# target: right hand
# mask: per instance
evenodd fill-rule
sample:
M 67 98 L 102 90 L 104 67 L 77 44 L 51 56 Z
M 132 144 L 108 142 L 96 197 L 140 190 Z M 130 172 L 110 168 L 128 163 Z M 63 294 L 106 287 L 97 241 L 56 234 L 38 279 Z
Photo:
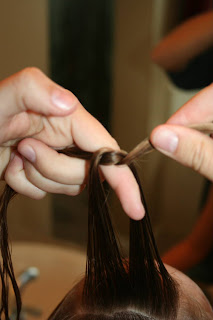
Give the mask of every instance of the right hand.
M 211 85 L 202 90 L 178 110 L 166 123 L 155 128 L 151 133 L 150 140 L 155 148 L 164 154 L 186 166 L 190 167 L 212 181 L 213 181 L 213 142 L 212 138 L 187 127 L 186 126 L 191 124 L 195 124 L 213 121 L 213 83 Z

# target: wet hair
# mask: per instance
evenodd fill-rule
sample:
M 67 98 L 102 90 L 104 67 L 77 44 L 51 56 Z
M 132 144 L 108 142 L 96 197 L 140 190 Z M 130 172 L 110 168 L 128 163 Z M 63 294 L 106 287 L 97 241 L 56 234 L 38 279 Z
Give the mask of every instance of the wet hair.
M 163 264 L 159 255 L 152 230 L 148 212 L 140 182 L 135 167 L 132 163 L 133 159 L 140 153 L 143 154 L 151 148 L 150 144 L 146 141 L 131 153 L 127 154 L 125 152 L 109 150 L 105 148 L 100 150 L 89 156 L 90 160 L 90 166 L 88 188 L 89 199 L 88 208 L 88 228 L 87 259 L 85 277 L 63 300 L 51 315 L 48 320 L 61 320 L 65 319 L 86 320 L 92 319 L 103 320 L 117 320 L 121 319 L 130 320 L 147 320 L 164 319 L 175 320 L 177 317 L 179 302 L 178 288 L 176 283 L 169 274 Z M 104 184 L 102 183 L 99 171 L 99 165 L 111 165 L 114 164 L 119 165 L 128 164 L 134 175 L 138 183 L 142 200 L 146 213 L 144 219 L 138 221 L 130 220 L 129 258 L 125 259 L 122 255 L 112 224 L 106 199 Z
M 88 208 L 88 231 L 87 258 L 85 278 L 70 291 L 50 316 L 48 320 L 118 320 L 122 319 L 129 320 L 173 320 L 177 319 L 179 304 L 179 293 L 178 286 L 175 281 L 168 273 L 162 262 L 156 245 L 144 196 L 138 176 L 133 163 L 134 159 L 150 151 L 152 147 L 147 139 L 141 143 L 128 154 L 123 151 L 115 151 L 104 148 L 99 150 L 93 154 L 74 148 L 59 151 L 70 156 L 90 160 L 90 164 L 88 188 L 89 199 Z M 113 165 L 128 165 L 132 171 L 137 181 L 146 213 L 145 217 L 139 221 L 130 220 L 129 260 L 123 258 L 113 228 L 106 200 L 104 184 L 100 178 L 99 165 Z M 21 298 L 15 277 L 11 257 L 11 250 L 8 242 L 7 209 L 9 202 L 17 193 L 7 185 L 4 190 L 0 199 L 0 249 L 1 253 L 0 272 L 2 288 L 1 295 L 0 319 L 9 320 L 9 286 L 11 281 L 16 300 L 17 312 L 16 320 L 20 320 L 21 304 Z

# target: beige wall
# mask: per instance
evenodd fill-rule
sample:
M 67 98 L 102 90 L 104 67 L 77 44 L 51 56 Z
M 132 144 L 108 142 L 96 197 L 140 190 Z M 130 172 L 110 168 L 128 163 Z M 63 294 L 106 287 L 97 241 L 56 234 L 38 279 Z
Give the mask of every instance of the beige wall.
M 47 14 L 47 0 L 21 0 L 17 1 L 11 0 L 0 0 L 0 37 L 1 41 L 0 64 L 0 79 L 1 79 L 27 66 L 36 66 L 40 68 L 46 73 L 48 70 L 48 44 L 47 39 L 48 35 Z
M 150 54 L 152 48 L 172 25 L 176 19 L 174 7 L 178 5 L 178 1 L 174 1 L 171 7 L 171 0 L 154 0 L 150 1 L 132 0 L 117 0 L 115 43 L 114 88 L 113 121 L 113 133 L 123 149 L 129 150 L 146 137 L 154 126 L 163 122 L 196 92 L 185 92 L 176 88 L 171 84 L 162 70 L 152 64 Z M 139 162 L 139 167 L 153 220 L 155 232 L 162 250 L 166 248 L 189 232 L 196 218 L 200 201 L 200 195 L 203 185 L 203 178 L 190 170 L 182 167 L 173 161 L 155 152 Z M 117 222 L 123 231 L 127 231 L 127 221 L 120 212 Z
M 48 74 L 48 31 L 47 8 L 47 0 L 21 0 L 17 1 L 11 0 L 0 0 L 0 37 L 1 41 L 0 62 L 0 80 L 28 66 L 36 66 Z M 37 239 L 48 236 L 51 232 L 50 213 L 50 198 L 48 197 L 41 201 L 35 201 L 19 196 L 12 202 L 9 214 L 9 221 L 10 233 L 13 238 L 24 239 L 28 238 Z
M 150 70 L 151 68 L 149 55 L 151 44 L 151 17 L 152 13 L 150 1 L 146 1 L 134 0 L 130 1 L 126 0 L 116 0 L 115 32 L 115 37 L 114 41 L 115 45 L 114 74 L 114 94 L 113 117 L 112 121 L 113 125 L 113 132 L 116 138 L 124 149 L 130 149 L 147 134 L 146 121 L 141 120 L 147 118 L 149 111 L 147 107 L 149 103 L 150 91 Z

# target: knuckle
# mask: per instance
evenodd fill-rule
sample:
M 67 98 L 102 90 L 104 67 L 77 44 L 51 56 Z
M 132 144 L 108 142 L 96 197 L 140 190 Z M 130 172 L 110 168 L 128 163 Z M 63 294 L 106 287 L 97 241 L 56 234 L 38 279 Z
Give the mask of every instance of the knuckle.
M 35 178 L 43 176 L 44 178 L 49 179 L 51 180 L 54 175 L 55 177 L 55 172 L 53 167 L 48 164 L 47 164 L 43 162 L 38 158 L 36 161 L 38 161 L 34 164 L 30 163 L 28 160 L 24 160 L 24 167 L 27 178 L 33 181 Z
M 76 196 L 80 194 L 80 191 L 68 191 L 63 193 L 66 195 L 71 196 Z
M 52 180 L 52 179 L 55 175 L 55 171 L 54 168 L 51 167 L 41 163 L 39 169 L 41 176 L 42 174 L 44 178 Z
M 9 164 L 4 173 L 4 178 L 5 182 L 9 184 L 16 181 L 20 167 L 14 166 L 16 165 L 11 165 Z
M 19 72 L 18 76 L 16 79 L 16 86 L 20 88 L 23 88 L 23 90 L 27 90 L 25 89 L 31 87 L 33 83 L 39 82 L 42 76 L 43 76 L 43 72 L 39 69 L 35 67 L 27 67 Z
M 202 141 L 198 143 L 192 153 L 191 166 L 195 171 L 200 172 L 201 172 L 203 167 L 204 167 L 206 159 L 205 156 L 206 147 L 204 141 Z
M 81 193 L 79 192 L 68 192 L 66 193 L 64 194 L 66 195 L 75 197 L 73 196 L 77 196 Z
M 33 180 L 35 173 L 35 169 L 31 163 L 26 160 L 24 160 L 24 170 L 26 178 L 30 181 L 33 182 Z
M 35 200 L 41 200 L 46 196 L 46 192 L 41 190 L 36 190 L 38 191 L 34 192 L 30 195 L 28 195 L 29 197 Z
M 31 90 L 35 83 L 41 82 L 40 81 L 40 80 L 43 74 L 42 71 L 35 67 L 28 67 L 20 71 L 14 79 L 14 87 L 15 87 L 18 94 L 17 95 L 16 99 L 17 99 L 16 103 L 21 106 L 21 108 L 25 110 L 26 109 L 26 105 L 28 104 L 26 100 L 26 93 Z
M 81 186 L 74 186 L 76 187 L 71 186 L 71 187 L 64 191 L 63 193 L 69 196 L 75 196 L 79 195 L 82 191 L 83 190 Z
M 35 79 L 39 76 L 43 74 L 41 70 L 35 67 L 27 67 L 20 72 L 20 77 L 21 77 L 23 81 L 28 83 L 30 80 Z

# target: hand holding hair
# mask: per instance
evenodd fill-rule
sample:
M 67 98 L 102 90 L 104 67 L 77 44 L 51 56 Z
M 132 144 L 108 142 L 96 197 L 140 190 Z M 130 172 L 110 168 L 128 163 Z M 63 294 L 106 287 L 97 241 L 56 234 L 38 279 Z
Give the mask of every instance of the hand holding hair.
M 49 318 L 53 320 L 70 319 L 96 319 L 108 320 L 110 314 L 110 319 L 121 320 L 126 312 L 126 319 L 156 319 L 164 319 L 166 314 L 170 320 L 175 320 L 178 312 L 179 293 L 176 282 L 167 271 L 160 258 L 155 241 L 141 185 L 133 162 L 136 157 L 146 152 L 151 147 L 147 140 L 128 155 L 125 151 L 115 150 L 108 147 L 101 148 L 93 153 L 84 151 L 75 147 L 58 151 L 71 157 L 90 160 L 88 179 L 88 234 L 86 271 L 82 290 L 72 298 L 68 299 L 65 308 L 62 301 Z M 123 164 L 129 164 L 129 168 L 134 177 L 139 189 L 140 200 L 143 204 L 146 211 L 146 217 L 137 221 L 130 219 L 130 247 L 129 262 L 125 259 L 120 250 L 113 228 L 107 203 L 104 185 L 100 175 L 99 166 L 111 167 L 113 163 L 119 166 Z M 7 184 L 0 199 L 0 229 L 1 233 L 0 242 L 0 255 L 1 295 L 0 319 L 3 314 L 5 320 L 10 320 L 9 299 L 9 284 L 11 282 L 16 299 L 17 320 L 21 319 L 21 309 L 22 305 L 20 292 L 16 282 L 11 256 L 11 252 L 8 241 L 7 214 L 7 209 L 9 202 L 16 193 Z M 151 317 L 146 317 L 151 312 Z M 74 300 L 79 296 L 78 301 Z
M 76 318 L 80 320 L 93 319 L 115 320 L 122 319 L 139 319 L 143 320 L 160 319 L 176 320 L 183 319 L 182 315 L 188 313 L 186 303 L 181 303 L 181 292 L 177 282 L 168 272 L 162 262 L 156 245 L 142 188 L 133 163 L 134 159 L 153 149 L 147 138 L 128 154 L 124 151 L 117 150 L 107 147 L 101 148 L 94 153 L 83 151 L 75 147 L 58 151 L 70 157 L 90 160 L 88 191 L 89 198 L 88 209 L 88 231 L 87 260 L 85 278 L 70 291 L 50 316 L 50 320 L 72 319 Z M 140 192 L 140 197 L 146 211 L 145 218 L 138 221 L 130 220 L 130 239 L 129 260 L 125 259 L 120 250 L 113 228 L 107 204 L 104 186 L 100 176 L 99 165 L 110 167 L 113 163 L 118 166 L 122 164 L 128 164 L 137 182 Z M 21 304 L 20 293 L 16 283 L 8 241 L 7 218 L 7 207 L 10 200 L 16 193 L 7 185 L 0 200 L 0 221 L 1 237 L 0 246 L 2 262 L 0 266 L 0 271 L 2 286 L 2 306 L 0 313 L 5 315 L 5 319 L 9 320 L 8 282 L 11 281 L 16 298 L 17 310 L 17 320 L 20 320 Z M 202 124 L 195 128 L 207 133 L 212 132 L 212 124 Z M 194 309 L 190 311 L 194 316 Z M 191 316 L 186 319 L 195 319 Z M 211 319 L 207 317 L 201 319 Z
M 1 131 L 2 147 L 11 152 L 11 147 L 16 147 L 17 141 L 29 135 L 33 137 L 22 140 L 19 144 L 17 153 L 7 167 L 5 174 L 6 182 L 14 186 L 16 191 L 30 195 L 35 193 L 38 198 L 42 195 L 43 185 L 37 186 L 42 181 L 44 188 L 67 192 L 67 187 L 72 179 L 79 185 L 85 182 L 87 160 L 90 160 L 89 181 L 89 197 L 88 242 L 86 275 L 84 280 L 83 291 L 78 301 L 71 295 L 71 300 L 65 298 L 52 314 L 49 319 L 83 319 L 100 319 L 111 319 L 112 311 L 115 319 L 123 319 L 124 314 L 129 319 L 165 319 L 174 320 L 178 319 L 180 298 L 178 285 L 165 268 L 160 258 L 155 241 L 141 186 L 132 161 L 136 158 L 153 149 L 147 138 L 128 154 L 120 150 L 117 144 L 97 120 L 87 113 L 85 109 L 77 102 L 77 110 L 70 116 L 63 118 L 51 116 L 55 111 L 47 111 L 41 116 L 41 110 L 36 108 L 32 102 L 32 108 L 28 106 L 29 100 L 21 99 L 25 109 L 20 112 L 13 110 L 12 105 L 16 109 L 16 102 L 14 97 L 3 111 Z M 21 305 L 20 293 L 16 283 L 8 240 L 7 217 L 7 207 L 10 200 L 16 193 L 8 185 L 2 194 L 0 204 L 0 245 L 1 255 L 0 272 L 2 288 L 0 315 L 9 320 L 9 289 L 8 284 L 10 280 L 16 297 L 17 309 L 17 320 L 20 319 Z M 125 211 L 136 219 L 142 217 L 142 200 L 147 213 L 144 219 L 138 221 L 130 220 L 130 252 L 128 265 L 120 252 L 115 236 L 108 211 L 103 185 L 100 178 L 99 164 L 105 176 L 120 198 Z M 199 111 L 199 116 L 191 115 L 190 102 L 186 108 L 191 116 L 188 122 L 186 116 L 187 112 L 177 113 L 176 121 L 183 125 L 198 123 L 194 128 L 206 133 L 212 133 L 212 124 L 204 124 L 200 122 L 212 121 L 209 99 L 206 100 L 207 109 L 203 113 L 199 109 L 199 99 L 195 101 L 195 106 Z M 11 80 L 7 80 L 0 89 L 0 101 L 4 102 L 4 98 L 8 98 L 15 88 L 10 88 Z M 180 131 L 188 130 L 193 135 L 196 131 L 178 126 Z M 75 176 L 67 174 L 68 169 L 74 172 Z M 131 171 L 123 164 L 129 164 Z M 24 156 L 28 161 L 21 158 L 20 153 Z M 64 149 L 58 152 L 53 148 Z M 44 76 L 39 73 L 42 79 L 46 81 Z M 74 148 L 65 148 L 69 146 L 74 146 Z M 50 87 L 47 85 L 45 92 Z M 21 119 L 21 127 L 18 126 Z M 79 182 L 79 171 L 81 178 Z
M 20 142 L 18 149 L 19 153 L 25 156 L 24 163 L 24 168 L 18 156 L 10 163 L 6 172 L 6 179 L 14 189 L 20 193 L 24 193 L 22 189 L 26 184 L 30 187 L 25 192 L 24 194 L 33 193 L 33 197 L 37 197 L 37 192 L 42 190 L 49 192 L 63 193 L 73 195 L 78 194 L 86 183 L 87 171 L 88 163 L 82 160 L 71 158 L 57 152 L 40 141 L 28 138 Z M 68 126 L 64 126 L 63 131 L 64 134 L 61 138 L 61 124 L 58 119 L 53 119 L 56 130 L 55 135 L 49 137 L 54 144 L 59 139 L 66 140 L 67 132 L 72 131 L 73 142 L 82 150 L 93 152 L 103 147 L 107 147 L 114 150 L 120 150 L 116 142 L 112 139 L 104 128 L 79 104 L 78 109 L 75 113 L 66 119 Z M 125 212 L 134 219 L 139 219 L 144 215 L 144 211 L 140 201 L 137 185 L 131 173 L 127 167 L 121 166 L 117 167 L 113 166 L 101 167 L 105 177 L 111 186 L 116 192 L 123 206 Z M 31 147 L 36 153 L 36 160 L 27 161 L 26 148 Z M 142 154 L 152 148 L 148 142 L 138 147 Z M 212 142 L 210 138 L 193 130 L 186 128 L 180 128 L 180 130 L 186 130 L 198 135 L 203 139 L 208 139 Z M 136 148 L 126 157 L 132 160 L 132 154 L 138 156 Z M 194 118 L 190 123 L 199 123 L 198 118 Z M 44 140 L 42 135 L 37 135 L 36 139 Z M 202 132 L 206 132 L 205 127 L 199 128 Z M 157 148 L 152 140 L 151 134 L 151 142 L 153 146 Z M 17 177 L 15 186 L 14 176 Z M 62 144 L 55 144 L 55 146 L 61 146 Z M 187 140 L 185 135 L 183 141 Z M 208 120 L 203 117 L 203 121 Z M 71 140 L 67 145 L 71 145 Z M 186 151 L 183 156 L 187 155 Z
M 88 163 L 84 160 L 74 159 L 58 153 L 55 149 L 62 149 L 74 145 L 85 151 L 93 152 L 103 147 L 120 150 L 116 142 L 96 119 L 91 116 L 81 105 L 75 96 L 52 82 L 38 70 L 33 68 L 24 70 L 0 83 L 0 101 L 2 106 L 0 124 L 0 153 L 1 157 L 0 170 L 0 176 L 17 192 L 36 199 L 44 197 L 47 192 L 75 195 L 81 192 L 87 182 L 87 171 Z M 187 128 L 164 125 L 155 129 L 151 135 L 150 141 L 154 147 L 184 164 L 194 168 L 211 179 L 213 179 L 212 160 L 211 152 L 212 148 L 212 139 Z M 101 167 L 104 176 L 116 193 L 126 213 L 134 219 L 140 219 L 144 214 L 144 209 L 141 204 L 138 186 L 130 170 L 125 166 L 107 166 Z M 170 124 L 174 123 L 186 126 L 192 123 L 209 122 L 213 120 L 212 113 L 213 85 L 201 91 L 199 95 L 190 101 L 166 123 Z M 177 131 L 176 136 L 173 135 L 172 143 L 168 144 L 169 133 L 162 133 L 163 128 Z M 177 134 L 179 134 L 179 147 L 174 151 L 178 140 Z M 11 150 L 16 151 L 10 162 Z M 164 147 L 169 147 L 169 151 L 163 151 Z M 163 146 L 158 143 L 164 141 Z
M 0 179 L 5 181 L 17 192 L 32 198 L 39 199 L 43 198 L 47 192 L 76 195 L 83 189 L 87 181 L 87 171 L 88 163 L 83 160 L 70 158 L 59 153 L 54 149 L 62 149 L 74 145 L 85 151 L 93 152 L 103 147 L 119 150 L 119 146 L 102 125 L 85 110 L 75 96 L 50 80 L 39 70 L 35 68 L 28 68 L 0 82 L 0 168 Z M 117 194 L 126 213 L 133 218 L 140 219 L 144 214 L 144 209 L 141 203 L 139 189 L 133 175 L 127 166 L 115 167 L 116 166 L 102 167 L 103 174 Z
M 150 140 L 153 146 L 159 151 L 186 166 L 190 167 L 212 181 L 213 181 L 213 140 L 209 137 L 187 127 L 194 123 L 198 124 L 206 122 L 213 123 L 213 83 L 211 85 L 202 90 L 178 110 L 166 123 L 155 128 L 151 133 Z

